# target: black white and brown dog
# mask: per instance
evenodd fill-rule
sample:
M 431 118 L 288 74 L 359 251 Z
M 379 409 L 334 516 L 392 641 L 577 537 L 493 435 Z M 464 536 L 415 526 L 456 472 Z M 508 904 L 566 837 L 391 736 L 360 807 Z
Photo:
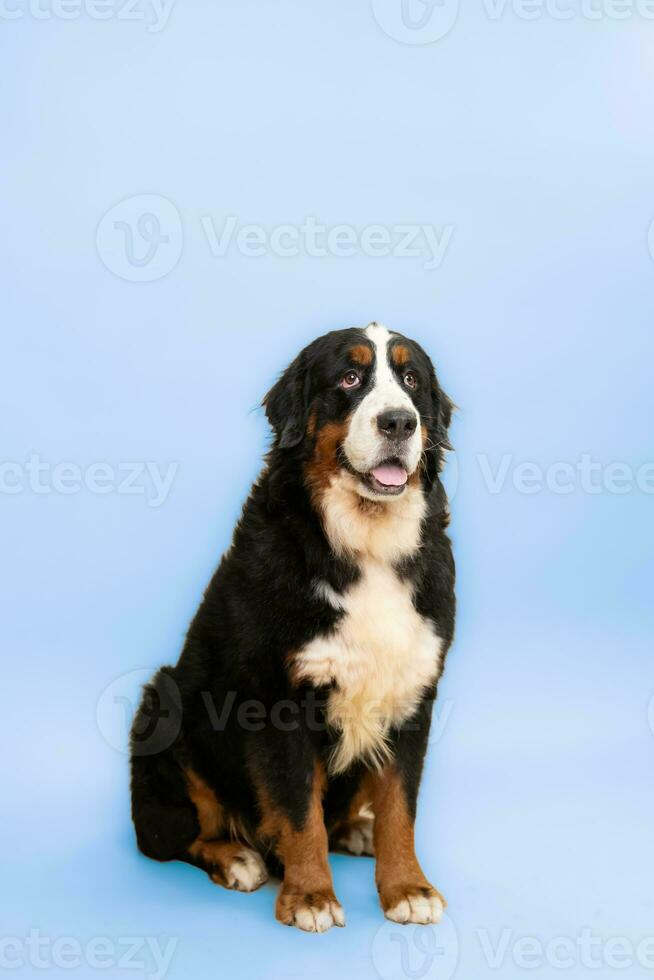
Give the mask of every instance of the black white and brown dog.
M 452 405 L 439 386 L 431 361 L 418 344 L 374 322 L 365 328 L 337 330 L 317 339 L 298 355 L 263 401 L 275 438 L 264 470 L 251 491 L 228 550 L 209 584 L 176 667 L 162 667 L 146 690 L 132 730 L 132 813 L 141 852 L 157 860 L 179 859 L 197 865 L 223 886 L 251 892 L 266 880 L 269 869 L 283 879 L 275 907 L 278 921 L 317 933 L 344 922 L 343 909 L 335 897 L 328 858 L 329 847 L 375 856 L 378 893 L 387 918 L 403 923 L 437 923 L 446 902 L 424 875 L 413 848 L 416 804 L 436 689 L 454 629 L 454 563 L 446 531 L 449 510 L 440 475 Z

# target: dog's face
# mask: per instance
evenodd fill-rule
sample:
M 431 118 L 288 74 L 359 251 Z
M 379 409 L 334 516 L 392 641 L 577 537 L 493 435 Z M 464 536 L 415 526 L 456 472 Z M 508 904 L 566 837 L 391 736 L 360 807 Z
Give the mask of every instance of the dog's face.
M 452 405 L 438 385 L 432 363 L 418 344 L 374 322 L 367 327 L 336 331 L 317 339 L 297 357 L 263 401 L 276 435 L 276 447 L 282 450 L 301 448 L 305 455 L 307 475 L 313 489 L 328 482 L 341 471 L 350 474 L 359 495 L 375 500 L 400 497 L 421 472 L 427 482 L 433 481 L 440 465 L 441 450 L 447 447 L 447 433 Z

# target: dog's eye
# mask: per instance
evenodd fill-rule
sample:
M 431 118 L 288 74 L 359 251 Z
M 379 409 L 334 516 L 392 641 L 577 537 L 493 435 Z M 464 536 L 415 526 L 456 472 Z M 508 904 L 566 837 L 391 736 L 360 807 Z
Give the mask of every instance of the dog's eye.
M 417 379 L 416 375 L 412 372 L 407 372 L 404 376 L 404 382 L 409 388 L 414 389 L 417 387 Z
M 360 384 L 360 378 L 356 371 L 348 371 L 343 377 L 340 382 L 340 385 L 342 388 L 349 389 L 356 387 Z

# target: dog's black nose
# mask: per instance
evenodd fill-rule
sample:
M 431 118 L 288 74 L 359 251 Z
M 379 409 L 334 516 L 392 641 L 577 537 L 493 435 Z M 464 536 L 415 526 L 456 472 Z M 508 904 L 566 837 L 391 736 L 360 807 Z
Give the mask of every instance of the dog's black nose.
M 417 419 L 415 413 L 406 410 L 394 409 L 380 413 L 377 417 L 377 424 L 378 428 L 387 438 L 395 440 L 400 440 L 408 438 L 415 432 L 417 425 Z

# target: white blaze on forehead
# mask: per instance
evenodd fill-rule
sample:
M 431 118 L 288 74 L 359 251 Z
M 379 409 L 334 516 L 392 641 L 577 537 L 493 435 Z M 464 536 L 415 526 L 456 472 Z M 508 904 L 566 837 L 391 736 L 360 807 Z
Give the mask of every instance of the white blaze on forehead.
M 377 465 L 388 455 L 388 440 L 378 431 L 377 418 L 380 413 L 393 409 L 404 409 L 413 412 L 419 421 L 419 416 L 407 391 L 402 387 L 392 369 L 389 359 L 389 347 L 394 335 L 385 327 L 375 323 L 368 326 L 364 332 L 373 345 L 375 353 L 373 378 L 371 388 L 358 405 L 352 416 L 347 437 L 344 442 L 344 450 L 352 466 L 360 472 L 365 472 Z M 407 440 L 403 451 L 405 455 L 404 464 L 409 472 L 413 472 L 418 464 L 422 448 L 419 425 L 412 436 Z
M 391 332 L 385 327 L 377 324 L 372 324 L 366 328 L 365 333 L 375 348 L 375 372 L 372 390 L 363 402 L 376 395 L 375 400 L 381 404 L 379 411 L 396 408 L 406 408 L 416 411 L 407 392 L 400 385 L 390 365 L 389 358 L 389 346 L 393 336 Z

